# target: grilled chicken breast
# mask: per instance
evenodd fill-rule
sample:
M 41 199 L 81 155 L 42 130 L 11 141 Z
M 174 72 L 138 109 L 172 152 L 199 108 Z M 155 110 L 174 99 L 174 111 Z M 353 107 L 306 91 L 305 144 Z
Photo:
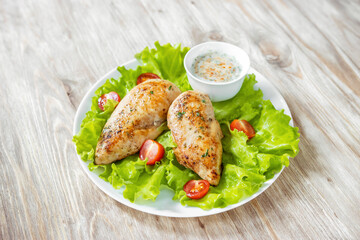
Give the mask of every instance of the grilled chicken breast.
M 207 95 L 197 91 L 187 91 L 178 96 L 171 105 L 168 114 L 168 126 L 177 145 L 174 151 L 176 157 L 179 163 L 184 166 L 191 169 L 199 175 L 203 179 L 208 181 L 212 185 L 218 185 L 220 178 L 221 171 L 222 149 L 221 139 L 223 136 L 219 124 L 215 118 L 214 112 L 211 101 Z
M 181 92 L 179 88 L 174 84 L 165 80 L 153 79 L 140 84 L 133 88 L 122 100 L 118 105 L 105 125 L 103 129 L 96 148 L 95 159 L 95 164 L 107 164 L 122 159 L 139 151 L 144 141 L 148 139 L 155 139 L 161 134 L 161 130 L 157 128 L 166 121 L 167 114 L 169 107 L 173 101 Z

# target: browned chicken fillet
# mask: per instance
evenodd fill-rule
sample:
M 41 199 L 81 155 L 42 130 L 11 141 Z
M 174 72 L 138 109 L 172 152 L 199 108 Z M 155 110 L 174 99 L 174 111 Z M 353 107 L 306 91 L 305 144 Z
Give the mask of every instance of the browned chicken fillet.
M 173 101 L 181 92 L 179 88 L 174 84 L 165 80 L 153 79 L 140 84 L 133 88 L 121 101 L 108 120 L 103 129 L 96 148 L 95 159 L 95 164 L 107 164 L 122 159 L 139 151 L 144 141 L 148 139 L 156 139 L 161 133 L 159 126 L 166 121 L 167 114 L 169 107 Z
M 187 91 L 178 96 L 171 105 L 168 114 L 168 126 L 177 145 L 174 151 L 176 157 L 179 163 L 184 166 L 191 169 L 199 175 L 203 179 L 208 181 L 212 185 L 218 185 L 220 179 L 222 155 L 222 148 L 221 139 L 223 136 L 219 124 L 215 118 L 214 112 L 211 101 L 206 94 L 196 91 Z

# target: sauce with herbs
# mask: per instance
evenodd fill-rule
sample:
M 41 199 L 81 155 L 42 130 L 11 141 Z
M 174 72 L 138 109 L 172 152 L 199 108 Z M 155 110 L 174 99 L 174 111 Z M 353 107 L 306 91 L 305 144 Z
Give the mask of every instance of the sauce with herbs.
M 236 79 L 240 74 L 240 69 L 239 65 L 236 60 L 232 57 L 224 53 L 214 52 L 209 52 L 199 56 L 195 58 L 194 62 L 192 65 L 192 71 L 195 76 L 201 79 L 216 82 L 226 82 Z

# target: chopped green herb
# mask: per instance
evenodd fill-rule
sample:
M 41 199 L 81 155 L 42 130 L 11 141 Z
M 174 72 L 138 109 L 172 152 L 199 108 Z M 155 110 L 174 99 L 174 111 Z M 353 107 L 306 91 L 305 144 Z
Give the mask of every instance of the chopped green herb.
M 197 111 L 196 116 L 200 116 L 200 113 L 198 112 Z
M 171 90 L 172 86 L 168 86 L 170 87 L 167 89 Z
M 200 139 L 202 139 L 202 136 L 200 135 L 197 137 Z
M 208 149 L 207 149 L 205 154 L 202 155 L 202 157 L 204 157 L 208 156 Z
M 203 116 L 202 115 L 201 118 L 204 122 L 205 120 Z
M 202 126 L 200 126 L 200 129 L 204 129 L 204 127 Z
M 181 119 L 182 117 L 185 113 L 186 112 L 178 112 L 177 115 L 178 119 Z
M 154 92 L 152 91 L 149 92 L 152 94 L 154 94 Z
M 206 100 L 202 99 L 202 102 L 205 103 L 205 101 Z

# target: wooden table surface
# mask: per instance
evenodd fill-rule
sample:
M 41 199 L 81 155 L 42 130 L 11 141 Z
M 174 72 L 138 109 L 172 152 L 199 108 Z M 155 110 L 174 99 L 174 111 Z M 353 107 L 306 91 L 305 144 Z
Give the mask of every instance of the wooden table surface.
M 300 1 L 295 0 L 245 1 L 238 0 L 184 1 L 96 1 L 0 0 L 0 172 L 1 211 L 0 216 L 0 239 L 360 239 L 360 48 L 360 1 L 312 0 Z M 158 40 L 162 43 L 181 43 L 188 47 L 209 40 L 225 41 L 242 47 L 249 55 L 253 67 L 271 80 L 285 98 L 292 112 L 295 125 L 301 129 L 300 153 L 269 189 L 254 200 L 231 211 L 207 217 L 179 219 L 155 216 L 134 210 L 117 202 L 96 187 L 81 168 L 72 141 L 72 129 L 75 113 L 83 96 L 98 79 L 113 68 L 133 58 L 134 54 Z

